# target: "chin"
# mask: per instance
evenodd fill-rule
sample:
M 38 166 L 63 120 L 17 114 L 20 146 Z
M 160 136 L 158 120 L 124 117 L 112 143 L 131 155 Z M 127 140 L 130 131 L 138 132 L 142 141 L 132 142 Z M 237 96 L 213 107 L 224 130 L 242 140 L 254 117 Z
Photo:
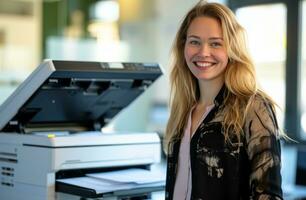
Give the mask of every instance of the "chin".
M 219 76 L 214 75 L 210 74 L 197 74 L 196 77 L 198 80 L 205 80 L 206 81 L 213 80 L 219 77 Z
M 209 79 L 207 80 L 214 78 L 214 77 L 207 74 L 199 74 L 195 75 L 197 79 L 205 79 L 203 80 Z

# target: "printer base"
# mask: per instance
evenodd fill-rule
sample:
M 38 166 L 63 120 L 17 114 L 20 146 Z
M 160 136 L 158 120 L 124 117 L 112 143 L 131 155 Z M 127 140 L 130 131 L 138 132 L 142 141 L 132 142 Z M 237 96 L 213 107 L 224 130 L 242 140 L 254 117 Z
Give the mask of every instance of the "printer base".
M 152 199 L 151 195 L 144 195 L 131 197 L 125 196 L 127 197 L 120 196 L 122 197 L 116 196 L 103 197 L 95 198 L 86 198 L 73 195 L 69 194 L 61 193 L 57 193 L 57 200 L 137 200 Z
M 153 187 L 143 187 L 134 189 L 124 190 L 120 190 L 112 192 L 106 193 L 100 194 L 102 193 L 97 193 L 93 190 L 87 188 L 77 187 L 69 184 L 61 183 L 57 183 L 56 186 L 57 196 L 57 200 L 89 200 L 93 199 L 98 200 L 98 199 L 109 200 L 135 200 L 152 199 L 152 194 L 155 193 L 159 193 L 164 191 L 164 185 L 157 186 Z

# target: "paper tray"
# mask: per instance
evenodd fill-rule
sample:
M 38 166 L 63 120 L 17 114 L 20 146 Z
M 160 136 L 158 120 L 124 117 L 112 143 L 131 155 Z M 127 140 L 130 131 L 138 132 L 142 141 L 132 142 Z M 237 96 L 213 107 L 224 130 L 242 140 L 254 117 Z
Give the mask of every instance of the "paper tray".
M 56 192 L 60 192 L 64 193 L 78 196 L 86 198 L 96 198 L 103 197 L 118 196 L 116 197 L 123 196 L 121 197 L 128 196 L 141 196 L 150 194 L 152 192 L 161 191 L 165 189 L 165 183 L 163 182 L 154 183 L 150 184 L 138 185 L 123 187 L 121 189 L 117 189 L 113 191 L 105 190 L 106 191 L 95 189 L 97 188 L 92 188 L 81 186 L 76 184 L 72 184 L 63 182 L 61 180 L 57 180 L 59 181 L 56 181 Z M 83 177 L 79 179 L 88 180 L 95 180 L 87 177 Z
M 56 192 L 60 192 L 68 194 L 70 194 L 87 198 L 96 198 L 103 197 L 103 194 L 99 194 L 93 189 L 81 187 L 74 185 L 64 183 L 60 182 L 56 182 Z

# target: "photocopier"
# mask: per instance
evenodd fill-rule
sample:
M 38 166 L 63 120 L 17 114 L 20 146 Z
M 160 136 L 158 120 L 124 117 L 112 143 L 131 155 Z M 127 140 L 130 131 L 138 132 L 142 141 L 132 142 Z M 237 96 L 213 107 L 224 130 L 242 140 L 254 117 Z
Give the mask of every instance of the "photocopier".
M 108 124 L 113 117 L 125 108 L 149 87 L 156 80 L 163 74 L 158 64 L 152 63 L 66 61 L 56 60 L 44 60 L 19 86 L 0 107 L 0 200 L 11 200 L 98 199 L 149 199 L 151 192 L 163 190 L 165 185 L 161 178 L 155 183 L 133 184 L 120 183 L 113 186 L 111 180 L 100 183 L 99 177 L 91 177 L 87 175 L 121 171 L 132 169 L 144 169 L 150 172 L 150 166 L 161 161 L 161 144 L 157 133 L 102 133 L 101 128 Z

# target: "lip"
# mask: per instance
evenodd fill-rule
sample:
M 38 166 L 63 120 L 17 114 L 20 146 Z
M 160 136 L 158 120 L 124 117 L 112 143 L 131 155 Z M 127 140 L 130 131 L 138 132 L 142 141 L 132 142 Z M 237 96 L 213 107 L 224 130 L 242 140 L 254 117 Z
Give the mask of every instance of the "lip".
M 204 69 L 214 66 L 216 63 L 215 62 L 201 61 L 193 61 L 193 64 L 197 67 L 203 69 Z

